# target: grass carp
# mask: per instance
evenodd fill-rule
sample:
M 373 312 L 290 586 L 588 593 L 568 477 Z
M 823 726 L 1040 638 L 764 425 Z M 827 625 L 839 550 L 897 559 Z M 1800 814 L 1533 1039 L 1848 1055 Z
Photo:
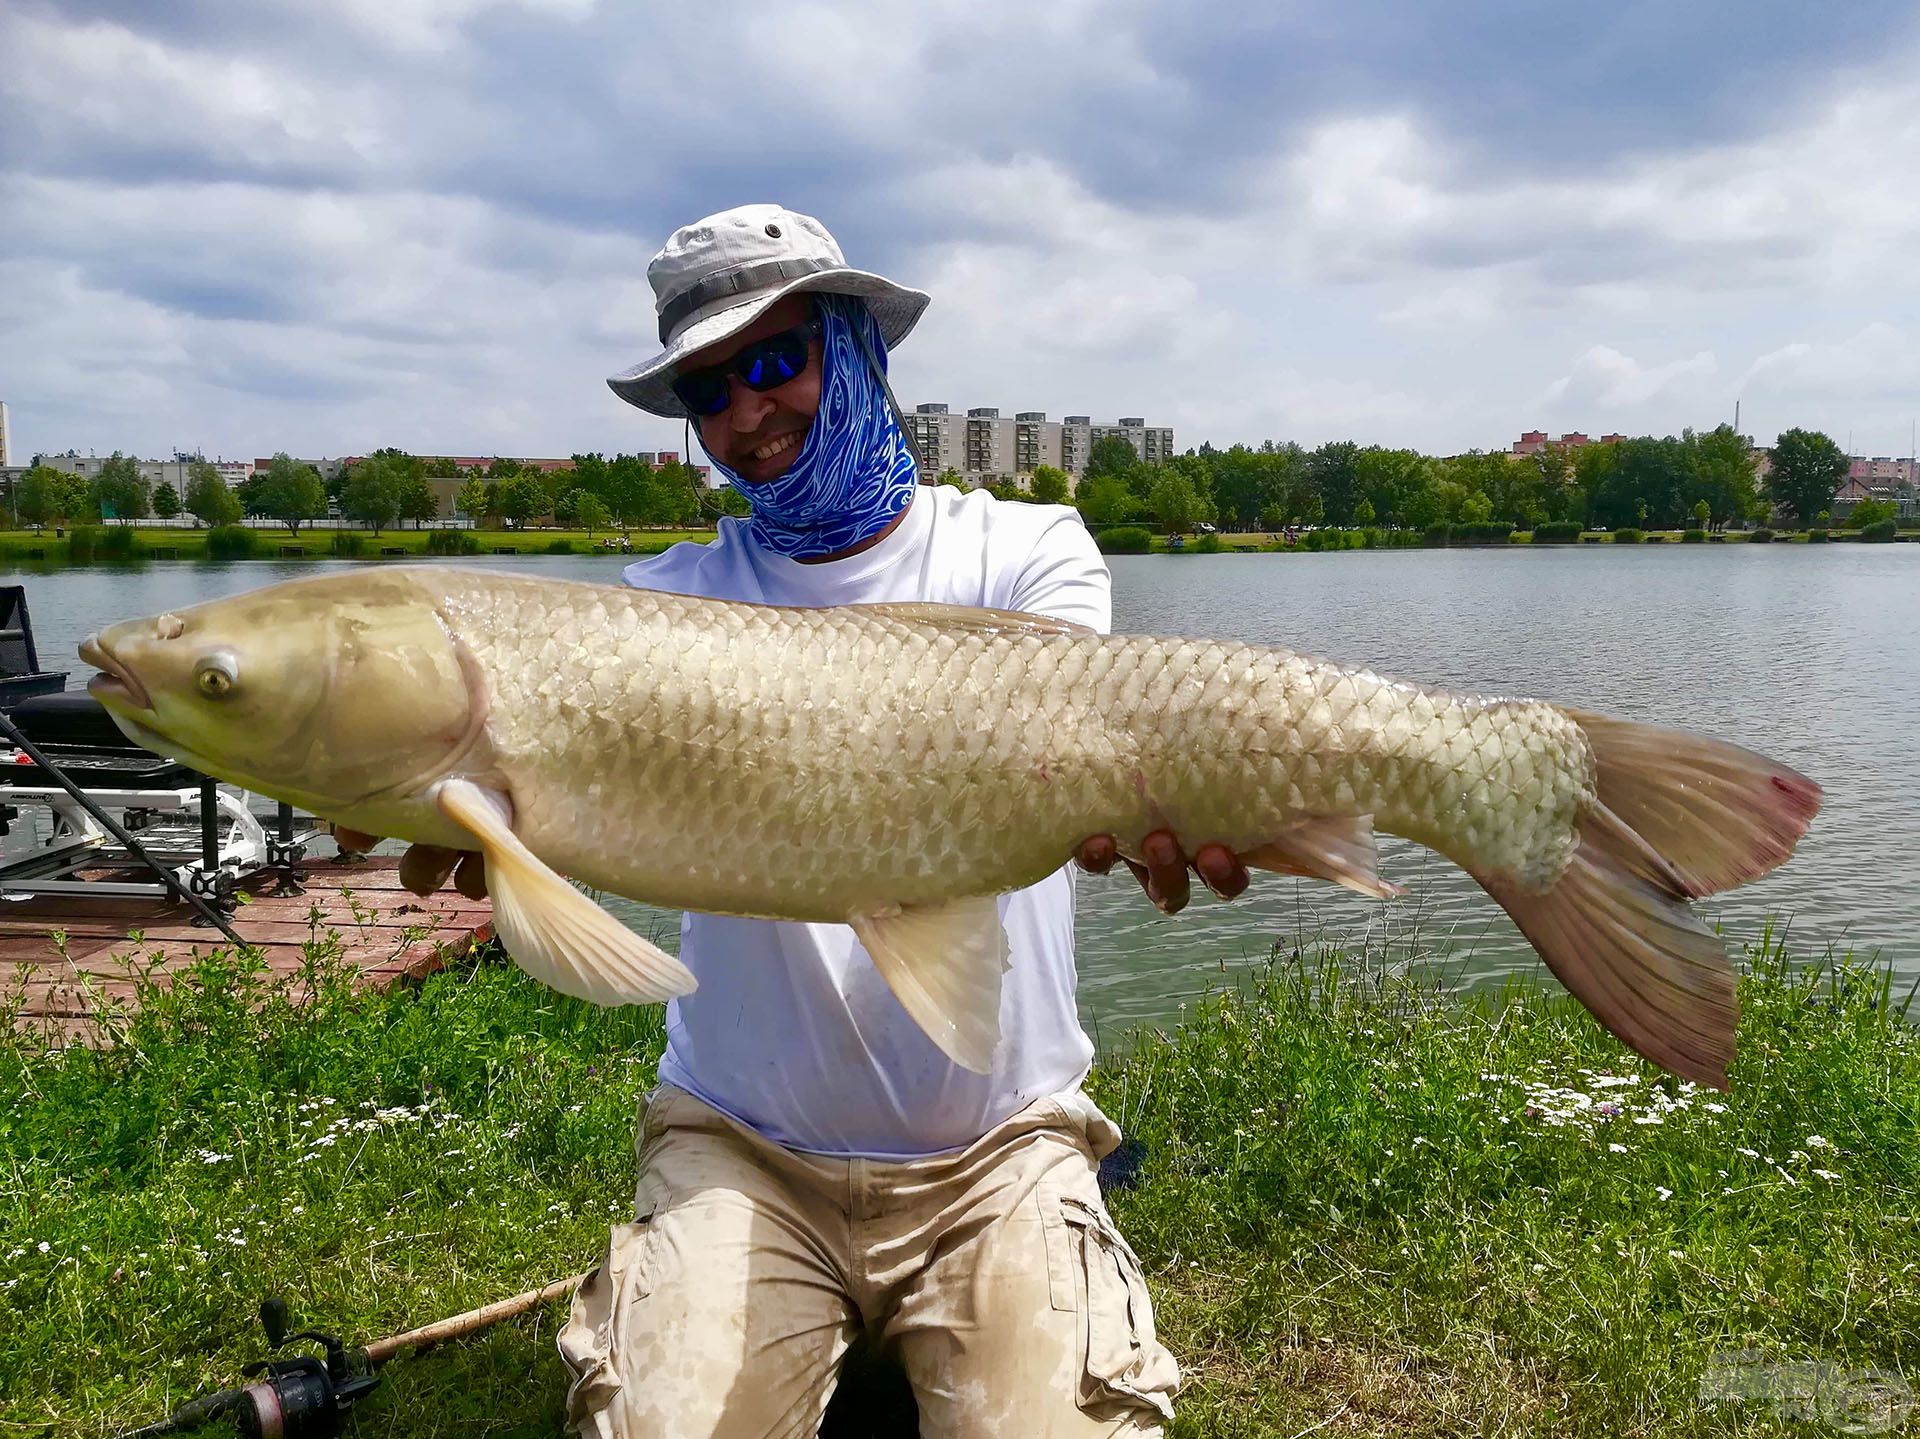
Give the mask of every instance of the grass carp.
M 350 828 L 485 853 L 499 938 L 525 971 L 559 990 L 602 1003 L 656 1002 L 694 988 L 685 966 L 622 925 L 560 876 L 659 906 L 850 925 L 903 1006 L 956 1063 L 984 1072 L 997 1042 L 1001 971 L 1010 962 L 993 897 L 1044 878 L 1086 837 L 1111 832 L 1130 856 L 1154 828 L 1233 847 L 1252 867 L 1328 880 L 1376 897 L 1398 892 L 1376 872 L 1375 829 L 1417 840 L 1467 870 L 1511 916 L 1559 979 L 1622 1041 L 1677 1074 L 1724 1088 L 1736 1020 L 1734 978 L 1720 941 L 1689 912 L 1688 902 L 1758 877 L 1786 860 L 1820 804 L 1819 786 L 1792 770 L 1731 744 L 1534 701 L 1437 690 L 1273 648 L 1211 640 L 1096 635 L 1048 617 L 914 602 L 797 610 L 455 568 L 414 567 L 330 573 L 111 627 L 82 644 L 95 694 L 137 743 Z

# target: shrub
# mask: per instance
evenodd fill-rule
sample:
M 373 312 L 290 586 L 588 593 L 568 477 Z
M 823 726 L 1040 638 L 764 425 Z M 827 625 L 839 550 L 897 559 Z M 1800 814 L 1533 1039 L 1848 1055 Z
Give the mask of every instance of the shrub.
M 1697 528 L 1691 528 L 1682 532 L 1681 543 L 1693 544 L 1704 543 L 1707 539 L 1707 531 Z
M 1637 544 L 1642 543 L 1645 537 L 1640 529 L 1632 527 L 1616 529 L 1613 533 L 1613 544 Z
M 1100 531 L 1095 537 L 1098 548 L 1105 553 L 1131 554 L 1146 553 L 1152 549 L 1152 533 L 1140 526 L 1119 526 Z
M 139 556 L 144 549 L 137 542 L 134 530 L 129 526 L 114 526 L 106 529 L 98 543 L 98 554 L 103 558 L 115 560 L 130 560 Z
M 234 524 L 214 527 L 207 532 L 207 553 L 209 558 L 222 560 L 248 558 L 256 552 L 257 536 L 255 531 L 243 525 Z
M 1533 544 L 1569 544 L 1577 542 L 1580 536 L 1581 526 L 1578 521 L 1563 521 L 1538 524 L 1533 531 Z
M 1199 537 L 1192 548 L 1194 553 L 1210 554 L 1223 552 L 1226 547 L 1219 534 L 1207 534 Z
M 1452 526 L 1443 522 L 1429 527 L 1424 531 L 1423 542 L 1427 547 L 1443 547 L 1451 544 Z
M 366 549 L 366 542 L 363 536 L 353 531 L 336 530 L 331 537 L 330 551 L 334 556 L 349 558 L 362 556 Z
M 1816 528 L 1807 530 L 1806 538 L 1808 543 L 1827 543 L 1830 537 L 1827 530 Z
M 1861 531 L 1861 539 L 1868 542 L 1884 543 L 1893 542 L 1896 536 L 1896 521 L 1892 519 L 1885 519 L 1866 526 Z
M 571 554 L 575 552 L 575 547 L 573 541 L 567 538 L 555 538 L 548 543 L 545 549 L 545 553 L 560 555 Z
M 1510 543 L 1515 528 L 1510 522 L 1492 522 L 1459 525 L 1454 527 L 1453 533 L 1455 540 L 1462 540 L 1471 545 L 1504 545 Z
M 481 552 L 481 541 L 471 530 L 444 528 L 431 531 L 427 538 L 426 553 L 438 555 L 475 555 Z
M 69 559 L 76 563 L 86 563 L 93 560 L 102 543 L 104 533 L 100 527 L 88 525 L 75 525 L 70 531 L 68 541 Z
M 1774 531 L 1766 527 L 1758 527 L 1748 535 L 1748 543 L 1762 544 L 1774 542 Z

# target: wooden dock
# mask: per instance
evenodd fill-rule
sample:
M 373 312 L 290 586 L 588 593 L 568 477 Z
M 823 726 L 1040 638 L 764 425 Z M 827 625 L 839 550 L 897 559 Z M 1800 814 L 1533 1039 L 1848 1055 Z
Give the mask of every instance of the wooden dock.
M 52 896 L 0 903 L 0 992 L 25 997 L 14 1023 L 71 1043 L 99 1042 L 99 1027 L 89 1019 L 101 996 L 130 1004 L 136 994 L 133 963 L 159 979 L 192 965 L 197 955 L 228 943 L 218 930 L 200 923 L 186 906 L 159 898 Z M 397 857 L 376 855 L 352 864 L 330 858 L 306 861 L 304 892 L 274 893 L 271 879 L 229 918 L 245 941 L 259 946 L 270 972 L 290 976 L 302 969 L 304 945 L 315 935 L 338 934 L 342 959 L 373 987 L 429 973 L 491 933 L 491 906 L 447 888 L 426 899 L 408 892 L 398 882 Z

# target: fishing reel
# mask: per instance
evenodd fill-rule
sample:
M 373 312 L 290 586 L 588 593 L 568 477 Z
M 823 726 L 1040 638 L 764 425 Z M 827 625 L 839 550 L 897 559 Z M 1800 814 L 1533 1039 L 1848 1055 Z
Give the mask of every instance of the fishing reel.
M 336 1439 L 345 1413 L 379 1384 L 377 1373 L 355 1371 L 358 1351 L 348 1351 L 339 1338 L 312 1330 L 288 1335 L 289 1317 L 285 1300 L 270 1297 L 261 1303 L 260 1316 L 271 1350 L 303 1339 L 319 1344 L 325 1351 L 325 1361 L 312 1356 L 254 1362 L 242 1369 L 242 1375 L 259 1381 L 242 1388 L 231 1413 L 243 1439 Z

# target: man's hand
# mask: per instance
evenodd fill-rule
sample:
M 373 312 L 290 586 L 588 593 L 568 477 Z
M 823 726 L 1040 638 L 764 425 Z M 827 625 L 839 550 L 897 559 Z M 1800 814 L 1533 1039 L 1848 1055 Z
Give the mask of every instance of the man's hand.
M 1217 897 L 1230 900 L 1246 890 L 1250 878 L 1246 867 L 1229 847 L 1219 843 L 1203 845 L 1190 860 L 1172 832 L 1164 829 L 1151 832 L 1142 841 L 1143 864 L 1120 855 L 1113 835 L 1096 835 L 1082 842 L 1075 851 L 1074 860 L 1084 871 L 1105 874 L 1117 858 L 1123 861 L 1142 886 L 1151 902 L 1164 913 L 1173 914 L 1185 906 L 1190 898 L 1189 867 Z
M 399 877 L 406 888 L 422 896 L 429 895 L 446 883 L 450 874 L 459 893 L 473 899 L 487 898 L 484 857 L 481 853 L 415 843 L 403 854 L 399 867 Z M 337 844 L 344 850 L 366 852 L 380 842 L 380 837 L 336 826 L 333 833 Z

